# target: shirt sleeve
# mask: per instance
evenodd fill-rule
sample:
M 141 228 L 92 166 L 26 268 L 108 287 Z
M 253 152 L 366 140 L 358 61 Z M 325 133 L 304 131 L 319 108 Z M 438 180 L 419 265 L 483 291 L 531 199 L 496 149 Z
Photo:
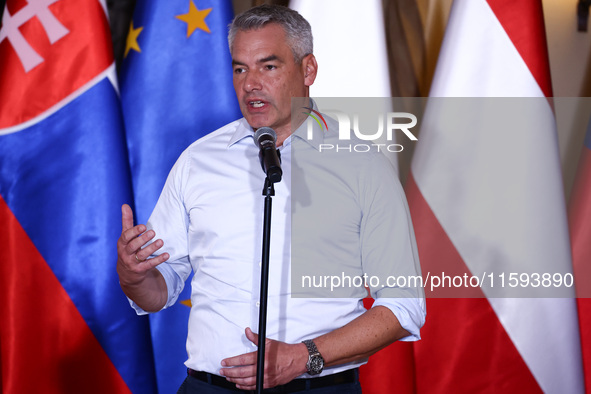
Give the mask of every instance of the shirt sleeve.
M 403 328 L 411 334 L 401 341 L 411 341 L 420 339 L 420 329 L 425 322 L 426 308 L 417 248 L 410 213 L 403 189 L 387 158 L 381 154 L 375 154 L 368 163 L 369 167 L 360 178 L 360 197 L 362 208 L 361 233 L 361 253 L 364 273 L 369 277 L 368 286 L 375 301 L 373 307 L 382 306 L 389 308 L 397 318 Z
M 191 273 L 191 266 L 189 258 L 187 235 L 189 224 L 189 217 L 184 202 L 184 193 L 190 169 L 190 151 L 186 150 L 178 159 L 168 176 L 164 187 L 153 212 L 148 221 L 146 227 L 155 231 L 156 235 L 153 240 L 162 239 L 164 244 L 151 258 L 166 252 L 170 255 L 169 260 L 156 267 L 162 274 L 167 286 L 167 301 L 163 309 L 170 307 L 175 303 L 184 286 L 185 282 Z M 132 308 L 139 314 L 146 314 L 146 312 L 129 299 Z

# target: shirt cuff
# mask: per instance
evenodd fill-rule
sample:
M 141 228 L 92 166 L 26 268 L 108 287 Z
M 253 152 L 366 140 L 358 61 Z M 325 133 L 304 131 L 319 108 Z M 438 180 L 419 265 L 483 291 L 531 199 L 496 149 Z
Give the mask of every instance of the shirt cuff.
M 168 263 L 165 262 L 155 267 L 157 268 L 162 275 L 165 281 L 167 288 L 167 301 L 165 305 L 162 309 L 165 309 L 173 305 L 176 301 L 184 286 L 184 282 L 182 281 L 180 277 Z M 144 310 L 140 307 L 132 300 L 128 297 L 127 297 L 131 307 L 135 310 L 137 315 L 145 315 L 149 313 Z
M 391 310 L 398 320 L 402 328 L 403 328 L 410 333 L 410 335 L 400 339 L 399 341 L 416 341 L 421 339 L 420 334 L 420 328 L 424 325 L 426 314 L 424 298 L 380 298 L 375 300 L 372 308 L 378 306 L 383 306 Z

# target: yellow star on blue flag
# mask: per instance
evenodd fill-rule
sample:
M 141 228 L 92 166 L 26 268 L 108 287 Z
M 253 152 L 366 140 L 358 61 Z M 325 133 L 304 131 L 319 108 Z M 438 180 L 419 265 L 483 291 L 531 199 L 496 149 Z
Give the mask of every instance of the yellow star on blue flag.
M 205 21 L 205 19 L 209 14 L 212 10 L 212 8 L 202 10 L 198 10 L 192 0 L 190 0 L 189 9 L 187 13 L 181 15 L 177 15 L 176 18 L 183 21 L 187 23 L 187 38 L 189 38 L 197 28 L 198 28 L 208 33 L 211 33 L 209 27 Z
M 143 29 L 143 27 L 134 28 L 133 21 L 131 21 L 128 33 L 126 40 L 126 46 L 124 54 L 124 59 L 128 54 L 131 49 L 132 49 L 138 52 L 142 52 L 137 41 L 139 35 Z

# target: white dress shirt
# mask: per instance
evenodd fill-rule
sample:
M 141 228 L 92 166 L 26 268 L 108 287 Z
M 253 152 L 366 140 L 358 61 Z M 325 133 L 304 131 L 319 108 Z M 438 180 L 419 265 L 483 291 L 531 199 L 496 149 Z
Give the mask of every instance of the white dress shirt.
M 425 306 L 422 289 L 385 286 L 387 275 L 420 275 L 416 246 L 408 209 L 400 183 L 387 159 L 380 153 L 330 153 L 318 151 L 319 143 L 337 143 L 337 124 L 327 117 L 329 131 L 314 130 L 312 141 L 307 140 L 306 122 L 280 146 L 283 180 L 275 185 L 272 216 L 267 326 L 267 337 L 289 343 L 296 343 L 322 335 L 347 324 L 365 311 L 361 300 L 368 294 L 363 286 L 337 288 L 302 285 L 302 276 L 320 278 L 328 276 L 349 277 L 367 275 L 380 277 L 380 285 L 370 289 L 376 305 L 387 306 L 411 335 L 403 340 L 417 340 L 425 318 Z M 221 359 L 257 350 L 244 334 L 246 326 L 258 333 L 259 296 L 264 198 L 262 194 L 265 176 L 258 157 L 259 150 L 253 141 L 253 131 L 244 118 L 240 119 L 196 141 L 183 152 L 171 171 L 154 211 L 147 224 L 165 244 L 157 253 L 170 253 L 169 260 L 157 267 L 165 278 L 168 289 L 167 308 L 175 303 L 192 269 L 195 273 L 192 279 L 191 307 L 187 344 L 188 359 L 185 365 L 195 370 L 219 374 Z M 361 365 L 365 360 L 324 369 L 323 376 Z M 132 303 L 138 313 L 146 313 Z

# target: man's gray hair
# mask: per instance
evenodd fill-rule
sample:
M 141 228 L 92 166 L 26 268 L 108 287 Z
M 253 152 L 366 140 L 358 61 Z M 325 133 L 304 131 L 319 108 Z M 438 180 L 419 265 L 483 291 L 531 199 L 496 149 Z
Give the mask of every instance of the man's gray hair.
M 313 53 L 313 38 L 310 24 L 298 12 L 287 7 L 276 5 L 262 5 L 250 9 L 236 16 L 229 26 L 228 40 L 230 51 L 232 51 L 233 42 L 238 31 L 246 31 L 259 29 L 270 23 L 275 23 L 281 26 L 285 33 L 296 63 L 301 63 L 302 59 L 307 55 Z

